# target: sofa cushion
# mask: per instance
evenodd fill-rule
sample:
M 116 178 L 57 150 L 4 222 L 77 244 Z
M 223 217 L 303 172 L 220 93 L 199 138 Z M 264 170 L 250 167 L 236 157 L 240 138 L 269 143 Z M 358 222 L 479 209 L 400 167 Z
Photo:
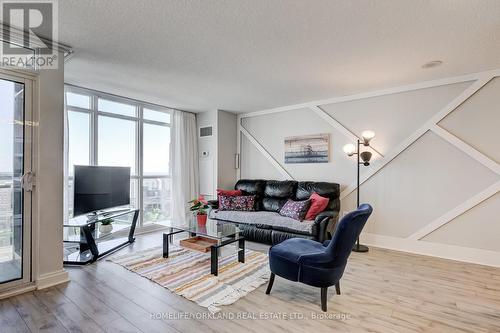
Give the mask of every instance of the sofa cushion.
M 251 224 L 261 228 L 267 228 L 275 230 L 297 233 L 308 235 L 312 235 L 313 225 L 314 221 L 306 221 L 300 222 L 291 218 L 282 216 L 275 212 L 261 211 L 248 212 L 236 211 L 231 211 L 211 210 L 209 214 L 209 218 L 238 223 Z
M 248 194 L 255 195 L 263 196 L 266 184 L 266 180 L 239 180 L 235 185 L 235 190 L 240 190 Z
M 324 211 L 328 205 L 329 201 L 329 198 L 323 197 L 318 194 L 314 191 L 310 198 L 311 202 L 311 204 L 309 208 L 305 217 L 306 220 L 314 220 L 318 214 Z
M 222 211 L 226 210 L 229 211 L 255 211 L 255 195 L 247 196 L 229 196 L 219 195 L 219 209 Z
M 295 194 L 297 185 L 297 181 L 284 181 L 268 180 L 266 184 L 264 192 L 264 197 L 262 200 L 262 209 L 268 211 L 279 212 L 280 210 L 289 198 L 293 198 Z
M 231 190 L 217 189 L 217 195 L 219 196 L 223 195 L 224 196 L 242 196 L 243 194 L 241 190 Z
M 266 184 L 264 193 L 266 197 L 281 198 L 292 198 L 296 190 L 297 182 L 295 181 L 284 181 L 268 180 Z
M 329 198 L 330 200 L 326 209 L 327 210 L 340 211 L 340 202 L 339 198 L 340 194 L 340 188 L 339 184 L 334 183 L 322 182 L 316 182 L 304 181 L 298 183 L 295 198 L 298 200 L 304 200 L 309 199 L 313 192 L 315 192 L 321 196 Z
M 288 199 L 284 199 L 274 198 L 264 197 L 262 200 L 262 209 L 266 211 L 277 212 L 279 212 L 283 206 L 284 206 Z
M 279 213 L 280 215 L 292 218 L 299 221 L 303 221 L 304 218 L 310 206 L 311 200 L 296 201 L 289 199 L 282 208 Z
M 266 184 L 266 180 L 247 180 L 243 179 L 238 181 L 235 185 L 235 189 L 243 191 L 245 195 L 246 194 L 254 195 L 256 196 L 255 203 L 255 210 L 262 210 L 262 200 L 264 196 L 264 192 Z

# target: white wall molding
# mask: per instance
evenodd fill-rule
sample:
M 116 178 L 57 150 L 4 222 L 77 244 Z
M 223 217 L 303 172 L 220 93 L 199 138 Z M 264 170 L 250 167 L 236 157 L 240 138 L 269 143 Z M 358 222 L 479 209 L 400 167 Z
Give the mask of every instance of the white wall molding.
M 36 286 L 38 290 L 44 289 L 60 284 L 70 281 L 69 277 L 68 272 L 63 269 L 58 271 L 40 275 L 40 276 L 36 281 Z
M 275 159 L 272 156 L 241 124 L 242 118 L 254 117 L 306 108 L 313 111 L 330 125 L 348 138 L 354 141 L 358 139 L 357 135 L 326 112 L 320 106 L 322 105 L 331 104 L 405 92 L 428 88 L 437 87 L 445 85 L 472 81 L 476 81 L 469 87 L 437 113 L 430 118 L 422 127 L 418 129 L 393 149 L 388 155 L 384 156 L 373 147 L 372 150 L 383 158 L 372 164 L 372 168 L 368 172 L 361 174 L 360 185 L 369 179 L 384 167 L 428 131 L 433 129 L 435 125 L 495 77 L 500 75 L 500 69 L 482 72 L 461 76 L 437 80 L 427 81 L 415 84 L 347 96 L 338 97 L 270 109 L 241 114 L 238 117 L 238 139 L 241 140 L 241 134 L 244 134 L 254 145 L 275 167 L 279 172 L 289 179 L 294 179 L 279 162 Z M 352 183 L 341 192 L 340 199 L 344 199 L 346 197 L 356 189 L 356 183 Z M 238 153 L 241 159 L 241 141 L 237 143 Z M 241 178 L 241 167 L 238 171 L 238 179 Z
M 500 175 L 500 165 L 462 140 L 449 132 L 438 125 L 431 126 L 432 131 L 443 139 L 450 143 L 472 158 L 480 163 L 494 172 L 498 175 Z
M 459 205 L 447 212 L 443 215 L 428 224 L 408 237 L 406 239 L 416 240 L 420 240 L 456 218 L 494 195 L 500 191 L 500 181 L 498 181 L 481 192 L 475 195 Z
M 466 262 L 491 266 L 500 267 L 500 257 L 498 252 L 488 250 L 478 249 L 425 241 L 395 237 L 381 235 L 369 233 L 362 233 L 361 237 L 361 242 L 369 246 L 377 247 L 423 255 Z
M 245 135 L 257 148 L 282 174 L 294 179 L 283 167 L 242 125 L 241 120 L 245 118 L 254 117 L 302 109 L 313 111 L 326 123 L 350 140 L 354 141 L 358 139 L 357 135 L 345 125 L 341 123 L 321 108 L 322 105 L 338 103 L 422 89 L 442 86 L 456 83 L 471 82 L 469 86 L 440 110 L 429 118 L 426 122 L 402 141 L 382 158 L 377 160 L 361 177 L 360 184 L 364 183 L 376 174 L 403 152 L 416 142 L 426 133 L 430 131 L 438 137 L 454 146 L 473 160 L 493 171 L 496 175 L 500 175 L 500 165 L 490 158 L 447 130 L 439 126 L 439 122 L 450 114 L 492 80 L 500 75 L 500 69 L 446 79 L 423 82 L 417 84 L 371 92 L 316 101 L 253 112 L 239 115 L 238 123 L 240 135 Z M 493 184 L 456 206 L 407 237 L 396 237 L 367 233 L 362 234 L 362 242 L 368 245 L 382 247 L 402 251 L 500 267 L 500 257 L 497 252 L 475 248 L 463 247 L 427 241 L 423 238 L 491 197 L 500 191 L 500 180 L 496 180 Z M 340 198 L 344 199 L 356 189 L 356 184 L 352 183 L 342 192 Z M 241 155 L 241 141 L 237 146 Z
M 264 156 L 286 179 L 290 180 L 294 180 L 294 177 L 290 175 L 286 169 L 263 147 L 242 125 L 240 128 L 240 132 L 259 150 Z
M 500 75 L 500 69 L 495 69 L 497 70 L 486 71 L 448 78 L 428 81 L 396 87 L 368 92 L 319 100 L 280 107 L 245 113 L 240 115 L 241 118 L 254 117 L 269 114 L 290 111 L 305 108 L 309 108 L 313 106 L 318 106 L 338 103 L 387 95 L 422 89 L 435 87 L 464 82 L 479 80 L 486 77 L 492 78 Z
M 417 130 L 404 140 L 383 159 L 379 163 L 374 163 L 372 168 L 367 172 L 361 175 L 360 182 L 360 186 L 374 175 L 388 164 L 396 157 L 404 151 L 415 142 L 424 134 L 428 131 L 432 130 L 435 125 L 473 95 L 496 76 L 483 76 L 475 82 L 449 103 L 442 109 L 434 115 Z M 357 185 L 356 182 L 354 182 L 342 192 L 340 198 L 343 199 L 356 189 Z
M 330 125 L 352 141 L 355 142 L 358 140 L 362 140 L 356 134 L 325 111 L 321 107 L 317 106 L 311 106 L 308 108 L 313 111 Z M 371 146 L 369 146 L 370 149 L 381 157 L 385 157 L 381 153 Z
M 330 125 L 352 141 L 355 141 L 359 139 L 356 134 L 335 119 L 321 108 L 318 106 L 309 106 L 308 108 L 312 110 L 313 111 Z
M 242 119 L 240 115 L 238 115 L 237 118 L 237 153 L 239 160 L 239 164 L 237 170 L 237 178 L 238 180 L 241 179 L 241 168 L 242 164 L 241 155 L 241 142 L 242 130 L 241 132 L 242 127 L 241 123 Z

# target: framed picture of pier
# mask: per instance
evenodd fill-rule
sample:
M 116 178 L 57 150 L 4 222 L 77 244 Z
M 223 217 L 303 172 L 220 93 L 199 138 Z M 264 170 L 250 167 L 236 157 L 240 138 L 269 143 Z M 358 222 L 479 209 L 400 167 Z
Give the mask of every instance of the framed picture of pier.
M 310 163 L 328 163 L 330 155 L 330 134 L 316 134 L 314 135 L 310 135 L 287 137 L 285 139 L 285 164 Z

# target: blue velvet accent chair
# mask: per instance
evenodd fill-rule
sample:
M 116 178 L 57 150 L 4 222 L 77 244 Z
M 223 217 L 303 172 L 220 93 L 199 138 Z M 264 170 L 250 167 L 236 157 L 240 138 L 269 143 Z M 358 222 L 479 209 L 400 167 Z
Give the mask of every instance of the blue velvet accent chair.
M 301 282 L 308 285 L 321 288 L 321 307 L 323 311 L 327 311 L 327 288 L 335 285 L 337 294 L 340 295 L 340 280 L 342 276 L 352 249 L 373 209 L 369 204 L 362 204 L 354 211 L 349 213 L 342 218 L 331 241 L 327 241 L 323 244 L 312 240 L 300 238 L 293 238 L 271 247 L 269 251 L 269 258 L 271 274 L 266 294 L 270 294 L 276 275 L 291 281 Z

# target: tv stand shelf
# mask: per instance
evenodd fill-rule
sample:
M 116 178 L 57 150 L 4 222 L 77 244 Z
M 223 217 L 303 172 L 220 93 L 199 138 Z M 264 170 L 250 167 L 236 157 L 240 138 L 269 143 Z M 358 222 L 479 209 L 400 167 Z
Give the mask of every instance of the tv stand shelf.
M 87 216 L 80 216 L 69 220 L 62 226 L 66 229 L 64 240 L 64 249 L 65 247 L 64 262 L 65 265 L 84 265 L 95 261 L 99 258 L 113 252 L 126 245 L 133 243 L 135 240 L 134 236 L 136 224 L 138 218 L 139 210 L 135 209 L 122 209 L 117 211 L 104 212 L 89 219 Z M 102 222 L 109 219 L 113 219 L 112 226 L 112 232 L 104 232 L 100 230 Z M 125 229 L 130 229 L 127 234 Z M 74 232 L 71 234 L 70 229 Z

